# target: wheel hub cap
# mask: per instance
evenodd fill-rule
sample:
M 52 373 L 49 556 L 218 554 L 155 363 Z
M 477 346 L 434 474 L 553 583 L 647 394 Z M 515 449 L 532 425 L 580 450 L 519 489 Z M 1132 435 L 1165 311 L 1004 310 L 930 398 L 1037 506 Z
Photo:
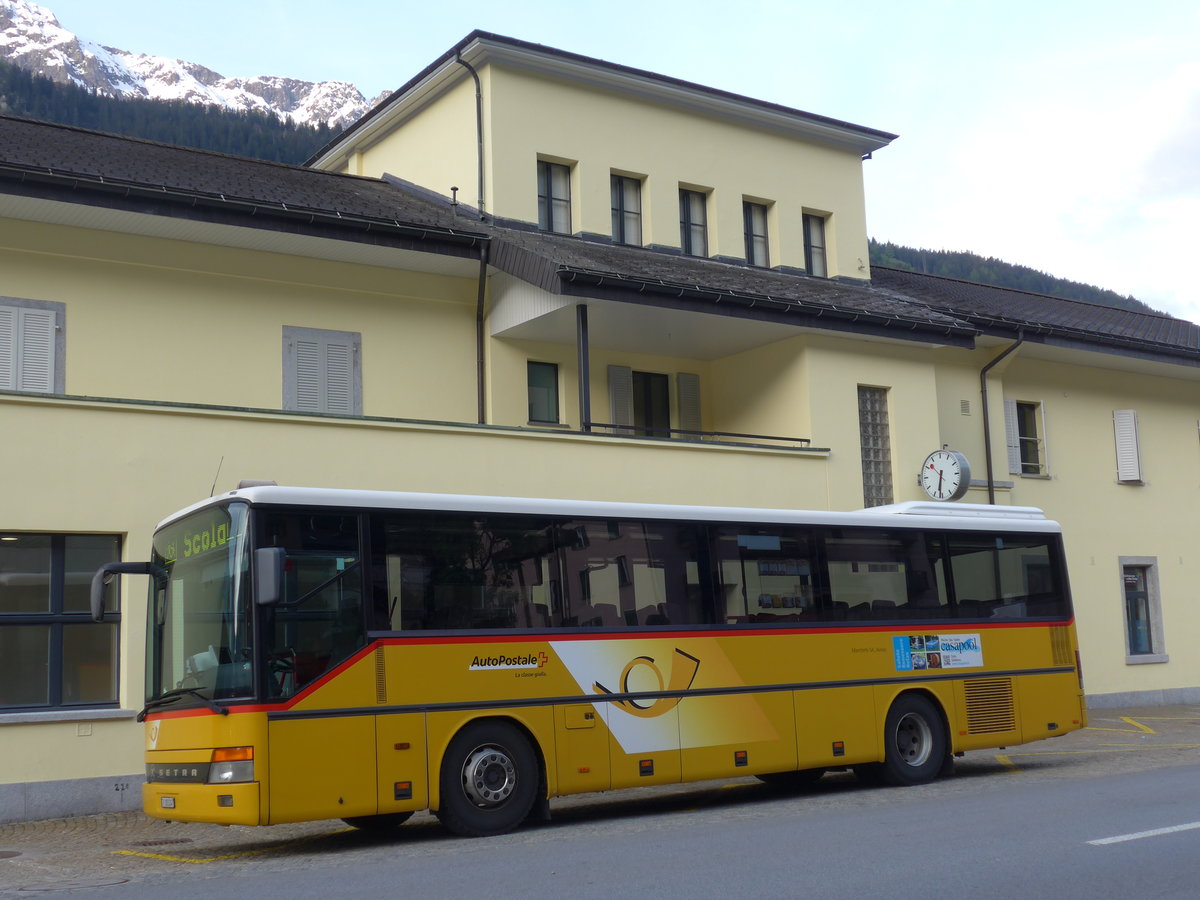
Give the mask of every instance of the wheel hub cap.
M 513 761 L 501 747 L 482 747 L 475 750 L 468 758 L 463 769 L 463 783 L 466 794 L 477 806 L 496 806 L 506 801 L 513 792 L 516 785 L 516 771 Z

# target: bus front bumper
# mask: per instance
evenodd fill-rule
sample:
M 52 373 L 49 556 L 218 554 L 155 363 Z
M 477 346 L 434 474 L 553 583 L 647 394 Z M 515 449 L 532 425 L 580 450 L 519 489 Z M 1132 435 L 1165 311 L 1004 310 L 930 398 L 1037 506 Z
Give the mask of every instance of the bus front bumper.
M 260 785 L 256 783 L 222 784 L 201 784 L 158 782 L 147 782 L 142 787 L 143 809 L 148 816 L 172 821 L 189 822 L 203 822 L 230 825 L 260 825 Z

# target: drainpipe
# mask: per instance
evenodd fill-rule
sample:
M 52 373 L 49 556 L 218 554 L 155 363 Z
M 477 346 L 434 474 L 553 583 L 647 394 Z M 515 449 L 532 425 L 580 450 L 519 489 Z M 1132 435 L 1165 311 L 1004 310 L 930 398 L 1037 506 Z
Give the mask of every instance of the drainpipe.
M 486 221 L 486 210 L 484 194 L 484 141 L 482 99 L 481 81 L 475 69 L 461 57 L 461 52 L 456 57 L 456 61 L 470 72 L 475 84 L 476 113 L 477 147 L 477 188 L 478 192 L 477 207 L 483 220 Z
M 1015 351 L 1024 343 L 1023 332 L 1019 330 L 1017 340 L 982 368 L 980 374 L 980 381 L 984 430 L 986 473 L 989 504 L 995 504 L 995 493 L 993 471 L 993 461 L 990 428 L 990 419 L 988 401 L 987 377 L 991 369 Z
M 486 424 L 485 346 L 484 310 L 486 289 L 486 280 L 490 246 L 490 242 L 481 242 L 480 255 L 480 263 L 477 287 L 476 324 L 477 384 L 477 411 L 478 425 Z

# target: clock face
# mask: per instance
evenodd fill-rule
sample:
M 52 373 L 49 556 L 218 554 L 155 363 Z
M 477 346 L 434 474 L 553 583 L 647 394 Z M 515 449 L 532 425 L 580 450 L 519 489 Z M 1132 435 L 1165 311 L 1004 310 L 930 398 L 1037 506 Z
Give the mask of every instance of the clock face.
M 970 470 L 966 458 L 956 451 L 939 450 L 930 454 L 923 464 L 919 479 L 922 488 L 931 499 L 942 501 L 957 500 L 966 494 L 970 481 Z

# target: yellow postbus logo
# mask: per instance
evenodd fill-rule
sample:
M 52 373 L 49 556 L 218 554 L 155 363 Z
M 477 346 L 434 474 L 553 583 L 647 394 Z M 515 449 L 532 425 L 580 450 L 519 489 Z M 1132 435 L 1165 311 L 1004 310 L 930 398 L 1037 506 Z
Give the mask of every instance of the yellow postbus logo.
M 644 676 L 647 670 L 657 681 L 657 692 L 679 692 L 689 690 L 694 681 L 700 665 L 699 659 L 677 648 L 670 661 L 669 674 L 666 678 L 655 659 L 649 656 L 637 656 L 625 665 L 618 682 L 619 689 L 618 693 L 625 694 L 636 693 L 631 688 L 630 679 L 633 674 Z M 643 718 L 651 718 L 663 715 L 678 705 L 682 696 L 658 697 L 648 703 L 631 698 L 625 698 L 613 701 L 615 705 L 629 714 Z M 593 691 L 598 694 L 614 694 L 598 681 L 593 684 Z

